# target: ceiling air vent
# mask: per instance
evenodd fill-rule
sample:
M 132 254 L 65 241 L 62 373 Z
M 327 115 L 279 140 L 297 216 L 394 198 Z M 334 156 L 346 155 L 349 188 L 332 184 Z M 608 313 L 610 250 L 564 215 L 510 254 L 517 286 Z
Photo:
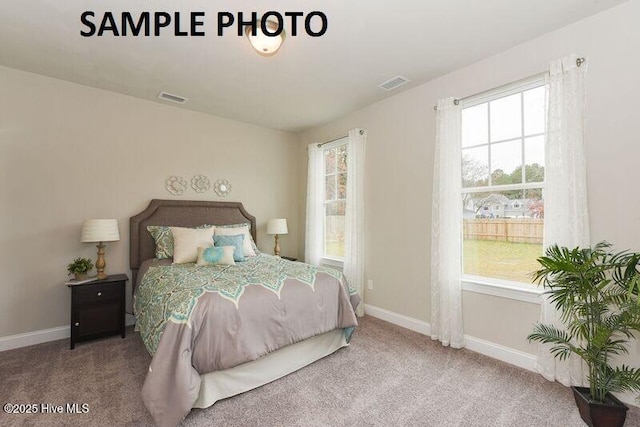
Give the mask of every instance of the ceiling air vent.
M 180 104 L 184 104 L 188 99 L 183 97 L 165 92 L 161 92 L 158 96 L 158 98 L 172 102 Z
M 397 88 L 409 82 L 409 80 L 401 76 L 397 76 L 379 85 L 379 87 L 387 91 L 389 91 Z

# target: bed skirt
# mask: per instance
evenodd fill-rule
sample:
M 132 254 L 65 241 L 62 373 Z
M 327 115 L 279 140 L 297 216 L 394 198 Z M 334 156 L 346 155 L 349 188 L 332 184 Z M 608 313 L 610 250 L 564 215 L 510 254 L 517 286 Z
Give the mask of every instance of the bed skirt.
M 287 346 L 256 360 L 228 369 L 201 375 L 201 382 L 199 396 L 193 406 L 195 408 L 206 408 L 212 405 L 217 401 L 248 391 L 283 377 L 304 367 L 332 353 L 341 348 L 349 345 L 346 340 L 344 329 L 337 329 L 309 339 Z

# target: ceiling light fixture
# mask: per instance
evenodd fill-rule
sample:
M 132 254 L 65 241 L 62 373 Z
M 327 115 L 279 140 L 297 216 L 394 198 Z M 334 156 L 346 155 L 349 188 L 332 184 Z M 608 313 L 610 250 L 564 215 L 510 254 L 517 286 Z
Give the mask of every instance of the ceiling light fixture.
M 248 25 L 245 30 L 246 35 L 254 49 L 262 56 L 273 56 L 278 51 L 286 36 L 285 31 L 275 22 L 267 20 L 260 25 L 255 25 L 255 35 L 253 34 L 251 25 Z M 263 31 L 262 26 L 265 26 L 267 31 Z

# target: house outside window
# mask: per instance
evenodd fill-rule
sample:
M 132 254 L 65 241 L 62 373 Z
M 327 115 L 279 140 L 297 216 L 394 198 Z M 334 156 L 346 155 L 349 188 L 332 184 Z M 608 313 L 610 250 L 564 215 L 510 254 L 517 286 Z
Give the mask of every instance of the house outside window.
M 323 259 L 341 261 L 344 256 L 345 221 L 347 170 L 347 146 L 348 138 L 344 138 L 324 147 L 323 156 L 324 198 L 323 231 Z
M 540 79 L 533 79 L 527 82 L 475 99 L 464 102 L 462 114 L 462 154 L 463 244 L 463 276 L 467 278 L 481 278 L 485 281 L 507 282 L 518 286 L 531 285 L 531 273 L 537 269 L 537 258 L 542 255 L 542 244 L 544 221 L 544 161 L 546 95 L 544 81 Z

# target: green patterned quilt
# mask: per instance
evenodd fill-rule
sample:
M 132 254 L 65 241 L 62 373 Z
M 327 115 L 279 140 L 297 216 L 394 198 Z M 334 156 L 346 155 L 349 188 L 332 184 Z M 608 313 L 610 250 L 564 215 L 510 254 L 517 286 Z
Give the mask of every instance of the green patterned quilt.
M 152 358 L 142 391 L 142 399 L 159 426 L 175 426 L 185 417 L 198 397 L 202 375 L 235 367 L 261 358 L 286 346 L 338 329 L 342 330 L 347 344 L 357 323 L 354 308 L 361 301 L 353 288 L 349 287 L 342 273 L 332 269 L 321 268 L 268 255 L 262 254 L 235 265 L 197 266 L 193 264 L 171 265 L 169 260 L 146 260 L 138 274 L 142 278 L 135 295 L 136 326 Z
M 152 355 L 157 351 L 160 339 L 168 321 L 189 324 L 192 313 L 200 298 L 207 293 L 214 293 L 234 304 L 237 309 L 243 302 L 242 297 L 248 285 L 259 285 L 276 294 L 278 299 L 287 279 L 294 279 L 309 286 L 313 289 L 319 272 L 329 275 L 342 282 L 342 273 L 330 268 L 318 267 L 303 263 L 290 261 L 263 253 L 235 265 L 197 266 L 193 264 L 175 264 L 150 267 L 144 276 L 137 290 L 134 307 L 137 319 L 136 329 L 140 331 L 145 346 Z M 350 296 L 356 295 L 356 290 L 348 286 L 348 292 Z

